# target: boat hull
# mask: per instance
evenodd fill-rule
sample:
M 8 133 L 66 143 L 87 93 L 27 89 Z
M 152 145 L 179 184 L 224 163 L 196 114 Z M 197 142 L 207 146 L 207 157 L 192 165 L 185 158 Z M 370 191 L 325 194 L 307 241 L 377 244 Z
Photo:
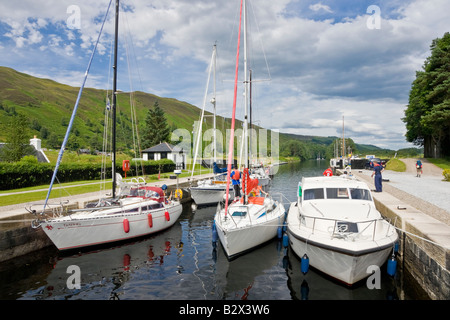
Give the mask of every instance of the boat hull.
M 231 260 L 261 245 L 277 236 L 278 227 L 282 226 L 285 220 L 285 213 L 284 206 L 280 203 L 271 214 L 271 217 L 262 221 L 255 221 L 250 224 L 243 225 L 236 227 L 233 223 L 229 223 L 231 218 L 227 218 L 228 222 L 224 218 L 217 216 L 221 213 L 217 213 L 215 219 L 215 226 L 217 231 L 218 237 L 227 256 Z
M 305 253 L 308 256 L 310 265 L 316 269 L 348 285 L 352 285 L 361 280 L 369 276 L 373 271 L 369 266 L 376 266 L 381 267 L 386 261 L 393 248 L 394 244 L 399 238 L 392 226 L 388 236 L 386 231 L 389 227 L 387 222 L 381 219 L 379 224 L 380 230 L 374 241 L 371 236 L 361 240 L 355 240 L 331 237 L 330 234 L 321 233 L 317 228 L 314 232 L 311 228 L 304 226 L 299 218 L 299 211 L 297 206 L 294 202 L 289 209 L 287 220 L 287 231 L 290 246 L 297 256 L 302 258 Z
M 393 245 L 382 247 L 370 252 L 344 252 L 332 247 L 326 248 L 320 245 L 312 243 L 306 239 L 297 237 L 288 226 L 288 232 L 290 247 L 300 259 L 305 253 L 308 256 L 310 265 L 316 269 L 347 285 L 352 285 L 371 275 L 373 270 L 368 267 L 375 265 L 379 267 L 385 263 L 392 250 Z
M 227 187 L 218 185 L 218 186 L 213 185 L 209 187 L 191 187 L 190 190 L 191 197 L 197 205 L 211 205 L 216 204 L 224 199 L 225 192 Z M 229 200 L 234 200 L 234 192 L 230 187 L 229 196 Z
M 90 217 L 86 214 L 76 214 L 69 216 L 44 221 L 41 225 L 44 231 L 54 244 L 60 250 L 66 250 L 115 242 L 140 237 L 158 232 L 170 227 L 177 221 L 182 212 L 182 206 L 178 201 L 172 204 L 158 209 L 133 213 L 119 213 L 100 215 L 93 215 Z

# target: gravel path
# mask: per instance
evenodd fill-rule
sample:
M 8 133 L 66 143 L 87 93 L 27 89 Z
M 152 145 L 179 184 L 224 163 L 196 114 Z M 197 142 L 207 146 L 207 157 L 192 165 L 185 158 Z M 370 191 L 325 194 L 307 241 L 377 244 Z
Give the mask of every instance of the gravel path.
M 391 193 L 398 198 L 429 215 L 437 219 L 450 225 L 450 182 L 443 180 L 442 172 L 443 170 L 424 159 L 420 159 L 423 165 L 423 173 L 421 177 L 416 177 L 416 172 L 415 163 L 417 159 L 400 159 L 405 163 L 407 168 L 405 172 L 397 172 L 389 170 L 385 170 L 382 174 L 383 180 L 383 191 Z M 357 173 L 362 174 L 366 181 L 373 183 L 373 178 L 370 177 L 372 172 L 368 170 L 358 170 Z

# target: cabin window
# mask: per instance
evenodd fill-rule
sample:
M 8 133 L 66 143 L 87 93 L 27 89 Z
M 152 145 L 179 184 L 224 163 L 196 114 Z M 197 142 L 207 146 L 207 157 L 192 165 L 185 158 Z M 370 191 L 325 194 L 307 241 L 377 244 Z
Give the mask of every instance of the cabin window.
M 349 199 L 349 196 L 347 188 L 328 188 L 326 189 L 327 195 L 327 199 Z
M 248 213 L 245 211 L 236 211 L 232 213 L 232 216 L 239 217 L 243 217 Z
M 310 189 L 304 190 L 304 200 L 323 199 L 324 199 L 324 193 L 323 188 L 313 188 L 315 189 Z
M 155 203 L 157 204 L 152 204 L 148 206 L 148 208 L 149 210 L 161 208 L 163 207 L 163 204 L 161 203 Z
M 371 201 L 372 199 L 370 193 L 371 192 L 367 189 L 351 188 L 350 190 L 351 198 L 353 199 L 366 200 Z

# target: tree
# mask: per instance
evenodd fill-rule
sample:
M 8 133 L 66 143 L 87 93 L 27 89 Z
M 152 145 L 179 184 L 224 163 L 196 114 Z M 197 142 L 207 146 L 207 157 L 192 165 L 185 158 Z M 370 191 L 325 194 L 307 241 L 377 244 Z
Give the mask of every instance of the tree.
M 424 157 L 438 157 L 450 155 L 450 34 L 446 32 L 443 37 L 433 40 L 430 47 L 431 51 L 431 56 L 427 58 L 424 64 L 423 71 L 416 72 L 416 78 L 413 82 L 409 97 L 409 103 L 405 112 L 405 116 L 402 120 L 406 123 L 407 132 L 406 137 L 408 141 L 424 147 Z
M 5 131 L 6 137 L 6 143 L 2 151 L 2 160 L 9 162 L 15 162 L 20 161 L 21 158 L 32 150 L 32 148 L 29 144 L 29 131 L 28 126 L 29 124 L 27 119 L 23 114 L 18 114 L 12 117 L 11 117 L 7 125 L 8 130 Z
M 170 135 L 170 129 L 167 123 L 164 112 L 159 106 L 158 101 L 155 101 L 153 108 L 149 109 L 145 122 L 145 127 L 143 131 L 143 137 L 142 148 L 146 149 L 160 143 L 169 141 Z

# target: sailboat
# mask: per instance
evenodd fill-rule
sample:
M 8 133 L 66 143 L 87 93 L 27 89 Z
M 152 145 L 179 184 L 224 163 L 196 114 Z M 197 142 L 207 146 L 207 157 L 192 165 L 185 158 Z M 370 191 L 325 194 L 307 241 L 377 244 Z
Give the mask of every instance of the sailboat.
M 210 79 L 211 73 L 214 70 L 214 92 L 211 101 L 213 105 L 213 159 L 213 163 L 214 177 L 210 179 L 206 179 L 201 181 L 198 181 L 196 186 L 191 186 L 190 191 L 191 197 L 197 205 L 212 205 L 224 200 L 224 197 L 226 189 L 226 183 L 225 176 L 227 171 L 219 168 L 216 163 L 217 161 L 217 149 L 216 126 L 216 105 L 215 82 L 216 59 L 217 53 L 217 47 L 215 43 L 213 49 L 204 99 L 203 107 L 196 142 L 196 147 L 191 178 L 193 181 L 193 177 L 202 131 L 202 126 Z M 230 200 L 234 199 L 234 192 L 231 186 L 229 188 Z
M 252 196 L 250 194 L 254 188 L 258 186 L 258 179 L 251 179 L 248 167 L 248 125 L 247 120 L 248 98 L 247 56 L 246 43 L 246 0 L 241 0 L 240 11 L 240 16 L 236 62 L 233 105 L 231 129 L 228 158 L 228 170 L 230 173 L 233 156 L 234 127 L 235 123 L 237 88 L 241 27 L 243 14 L 244 18 L 244 85 L 245 107 L 244 134 L 245 138 L 244 143 L 244 166 L 242 182 L 242 191 L 243 197 L 240 199 L 235 199 L 232 203 L 228 204 L 228 191 L 226 194 L 226 200 L 224 204 L 219 203 L 214 219 L 214 225 L 215 231 L 227 256 L 230 260 L 274 238 L 277 234 L 278 228 L 283 225 L 286 216 L 286 212 L 280 197 L 280 201 L 276 201 L 271 197 L 267 195 L 264 197 L 258 195 Z M 227 181 L 227 188 L 230 183 L 230 178 L 228 174 Z
M 182 212 L 181 202 L 167 199 L 162 189 L 158 187 L 148 186 L 143 178 L 133 178 L 131 182 L 124 182 L 120 175 L 115 172 L 116 147 L 115 130 L 116 97 L 117 91 L 117 61 L 119 0 L 115 1 L 115 35 L 113 93 L 111 109 L 112 121 L 112 198 L 102 199 L 95 204 L 79 209 L 67 210 L 60 208 L 51 208 L 48 202 L 49 198 L 76 113 L 78 105 L 96 48 L 112 2 L 111 0 L 99 35 L 86 71 L 84 81 L 80 89 L 71 118 L 57 161 L 45 202 L 41 213 L 37 213 L 36 210 L 30 210 L 38 216 L 32 223 L 32 227 L 37 228 L 41 227 L 54 244 L 60 250 L 66 250 L 125 240 L 151 234 L 170 227 L 176 222 Z M 116 187 L 118 183 L 119 191 L 116 196 Z M 52 209 L 48 215 L 48 209 Z

